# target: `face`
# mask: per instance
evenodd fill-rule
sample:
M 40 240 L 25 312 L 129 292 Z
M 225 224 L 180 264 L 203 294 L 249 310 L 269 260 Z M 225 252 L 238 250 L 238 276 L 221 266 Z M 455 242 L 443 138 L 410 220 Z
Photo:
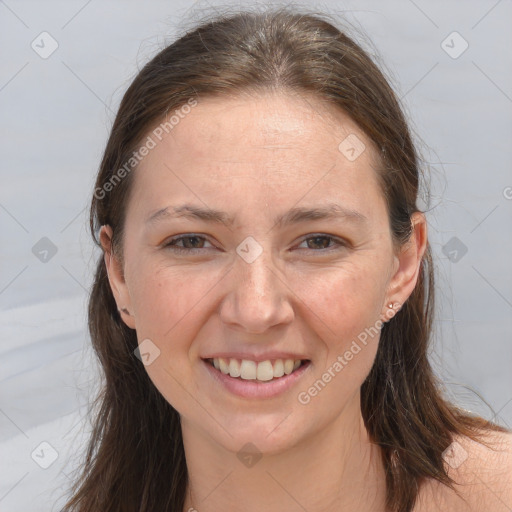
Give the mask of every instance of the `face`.
M 133 190 L 127 208 L 122 263 L 109 256 L 109 227 L 102 230 L 109 278 L 118 306 L 131 312 L 122 316 L 148 350 L 146 370 L 155 386 L 181 416 L 183 426 L 189 426 L 234 452 L 249 441 L 267 453 L 286 449 L 328 427 L 343 415 L 358 415 L 359 391 L 373 364 L 379 340 L 375 327 L 384 318 L 388 302 L 403 303 L 413 290 L 425 240 L 420 237 L 405 252 L 394 252 L 385 202 L 376 175 L 377 156 L 371 142 L 351 119 L 314 99 L 270 92 L 261 96 L 203 99 L 160 140 L 149 132 L 157 143 L 134 172 Z M 218 377 L 223 373 L 204 360 L 218 354 L 259 361 L 278 352 L 309 362 L 286 378 L 289 383 L 271 396 L 241 396 Z M 276 381 L 263 382 L 230 379 L 276 390 Z M 223 213 L 193 216 L 193 209 L 208 209 Z M 318 378 L 325 384 L 310 391 Z M 319 211 L 331 211 L 331 216 L 320 215 Z

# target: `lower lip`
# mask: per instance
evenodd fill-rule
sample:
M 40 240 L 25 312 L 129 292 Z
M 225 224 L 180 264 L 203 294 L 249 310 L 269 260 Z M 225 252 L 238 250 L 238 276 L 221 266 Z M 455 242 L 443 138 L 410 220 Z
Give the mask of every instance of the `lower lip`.
M 225 374 L 218 370 L 207 361 L 203 360 L 207 370 L 217 382 L 220 382 L 227 390 L 236 395 L 245 398 L 272 398 L 290 389 L 309 369 L 311 365 L 310 360 L 291 373 L 274 380 L 264 382 L 255 380 L 246 380 L 239 378 L 232 378 L 229 374 Z

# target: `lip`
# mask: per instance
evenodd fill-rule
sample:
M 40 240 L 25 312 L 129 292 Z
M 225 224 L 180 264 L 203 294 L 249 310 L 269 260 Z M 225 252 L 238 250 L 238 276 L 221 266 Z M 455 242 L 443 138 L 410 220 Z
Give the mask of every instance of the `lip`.
M 207 355 L 200 357 L 204 360 L 218 358 L 243 360 L 244 359 L 259 362 L 270 360 L 282 359 L 305 360 L 309 360 L 308 356 L 279 351 L 267 351 L 267 352 L 256 354 L 252 354 L 240 352 L 220 352 Z
M 285 375 L 275 380 L 265 382 L 253 380 L 246 380 L 238 378 L 232 378 L 229 374 L 225 374 L 218 370 L 206 360 L 202 360 L 206 370 L 216 383 L 221 385 L 231 393 L 243 398 L 256 399 L 268 399 L 284 393 L 296 384 L 303 375 L 310 372 L 311 361 L 309 360 L 289 375 Z

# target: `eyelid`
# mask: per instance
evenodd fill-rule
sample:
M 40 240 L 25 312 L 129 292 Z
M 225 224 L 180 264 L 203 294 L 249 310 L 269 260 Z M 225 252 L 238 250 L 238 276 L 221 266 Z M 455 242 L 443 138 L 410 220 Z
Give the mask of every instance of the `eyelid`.
M 172 243 L 176 243 L 184 239 L 191 238 L 198 238 L 213 245 L 208 239 L 208 237 L 202 234 L 196 233 L 185 233 L 183 234 L 176 235 L 168 239 L 161 244 L 162 248 L 170 250 L 179 253 L 195 253 L 199 251 L 208 250 L 212 248 L 188 248 L 171 245 Z M 312 249 L 306 248 L 298 249 L 301 250 L 312 251 L 318 253 L 325 253 L 347 247 L 350 245 L 348 241 L 337 236 L 326 233 L 311 233 L 304 236 L 300 241 L 298 245 L 300 245 L 307 240 L 317 238 L 327 238 L 335 244 L 331 246 L 323 249 Z
M 331 240 L 334 244 L 333 246 L 323 249 L 318 250 L 310 249 L 306 249 L 314 252 L 323 253 L 343 247 L 349 247 L 349 242 L 337 236 L 326 233 L 313 233 L 307 235 L 300 241 L 299 245 L 306 241 L 310 239 L 319 238 L 326 238 Z
M 165 240 L 161 245 L 162 248 L 169 248 L 177 252 L 192 252 L 206 250 L 202 248 L 198 248 L 192 249 L 181 247 L 176 246 L 172 246 L 171 243 L 175 243 L 188 238 L 196 238 L 201 239 L 213 245 L 208 239 L 205 235 L 197 233 L 186 233 L 182 234 L 176 235 Z M 205 249 L 210 249 L 209 247 Z

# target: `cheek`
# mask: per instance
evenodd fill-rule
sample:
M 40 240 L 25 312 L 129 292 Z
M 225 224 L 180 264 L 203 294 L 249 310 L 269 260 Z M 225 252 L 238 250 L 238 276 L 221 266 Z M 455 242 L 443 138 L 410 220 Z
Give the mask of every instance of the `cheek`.
M 380 319 L 385 290 L 385 279 L 379 278 L 380 274 L 354 267 L 349 270 L 348 266 L 342 271 L 330 272 L 329 276 L 317 276 L 303 284 L 297 295 L 304 298 L 304 304 L 300 314 L 305 324 L 305 332 L 312 332 L 319 346 L 313 350 L 320 356 L 315 373 L 315 378 L 321 378 L 325 371 L 331 372 L 325 378 L 335 380 L 344 388 L 344 392 L 355 391 L 365 379 L 372 366 L 378 346 L 381 324 Z M 337 374 L 337 379 L 332 379 L 332 374 Z
M 380 316 L 386 288 L 384 273 L 370 267 L 348 262 L 336 268 L 326 269 L 309 275 L 308 279 L 296 280 L 293 288 L 302 301 L 325 325 L 332 334 L 353 333 L 358 329 L 364 328 L 374 323 Z
M 310 406 L 305 409 L 308 413 L 318 410 L 318 414 L 324 414 L 326 406 L 334 416 L 358 390 L 371 369 L 378 344 L 377 330 L 371 328 L 380 316 L 384 283 L 380 273 L 365 266 L 361 260 L 359 265 L 346 263 L 342 265 L 291 272 L 285 276 L 287 286 L 279 288 L 296 311 L 291 323 L 287 327 L 292 334 L 304 339 L 316 362 L 314 373 L 298 392 L 310 400 Z M 206 324 L 217 314 L 224 296 L 222 290 L 235 289 L 225 268 L 208 268 L 160 267 L 140 262 L 132 274 L 130 292 L 136 316 L 138 342 L 148 338 L 160 349 L 160 356 L 146 370 L 152 381 L 166 399 L 179 411 L 186 411 L 189 404 L 182 388 L 191 378 L 191 365 L 196 357 L 194 341 L 207 333 L 218 336 L 218 331 L 209 332 Z M 200 396 L 201 390 L 195 389 L 193 379 L 188 385 L 194 396 Z M 302 410 L 304 402 L 297 397 L 297 406 Z M 214 322 L 209 325 L 216 329 Z
M 208 306 L 208 294 L 223 274 L 207 275 L 198 271 L 186 272 L 178 268 L 155 268 L 153 264 L 147 268 L 139 266 L 137 278 L 132 280 L 131 292 L 133 308 L 136 313 L 136 330 L 139 344 L 148 339 L 154 344 L 152 350 L 159 354 L 145 369 L 156 388 L 175 409 L 181 412 L 189 408 L 189 394 L 183 392 L 184 387 L 197 397 L 198 390 L 192 391 L 194 383 L 190 381 L 191 364 L 196 364 L 197 355 L 194 351 L 194 342 L 209 315 L 214 313 Z
M 130 291 L 136 314 L 137 332 L 139 337 L 153 337 L 157 340 L 165 340 L 166 344 L 171 345 L 174 338 L 177 342 L 188 337 L 183 333 L 191 324 L 195 324 L 194 320 L 199 312 L 204 313 L 204 306 L 207 302 L 207 295 L 212 286 L 221 278 L 222 274 L 193 271 L 184 272 L 182 268 L 155 268 L 149 264 L 146 268 L 141 267 Z
M 316 329 L 329 346 L 336 346 L 374 324 L 380 315 L 385 289 L 384 279 L 380 277 L 383 273 L 365 264 L 364 258 L 337 265 L 289 271 L 283 278 L 287 283 L 283 290 L 296 312 L 292 329 L 306 321 L 310 327 L 317 325 Z M 201 328 L 209 315 L 214 314 L 223 298 L 217 294 L 227 285 L 221 281 L 231 279 L 225 268 L 202 265 L 194 268 L 159 266 L 148 260 L 136 262 L 131 268 L 138 270 L 131 273 L 130 292 L 137 322 L 137 332 L 140 339 L 147 338 L 164 341 L 169 346 L 174 338 L 179 345 L 180 340 L 190 340 L 185 331 Z
M 304 293 L 309 290 L 308 300 L 302 314 L 309 332 L 314 331 L 316 342 L 315 353 L 319 355 L 310 377 L 299 389 L 296 397 L 303 413 L 315 418 L 334 419 L 352 400 L 369 374 L 374 362 L 380 337 L 381 292 L 379 283 L 374 280 L 367 281 L 368 277 L 356 277 L 346 274 L 341 274 L 329 281 L 328 294 L 315 284 L 304 289 Z

